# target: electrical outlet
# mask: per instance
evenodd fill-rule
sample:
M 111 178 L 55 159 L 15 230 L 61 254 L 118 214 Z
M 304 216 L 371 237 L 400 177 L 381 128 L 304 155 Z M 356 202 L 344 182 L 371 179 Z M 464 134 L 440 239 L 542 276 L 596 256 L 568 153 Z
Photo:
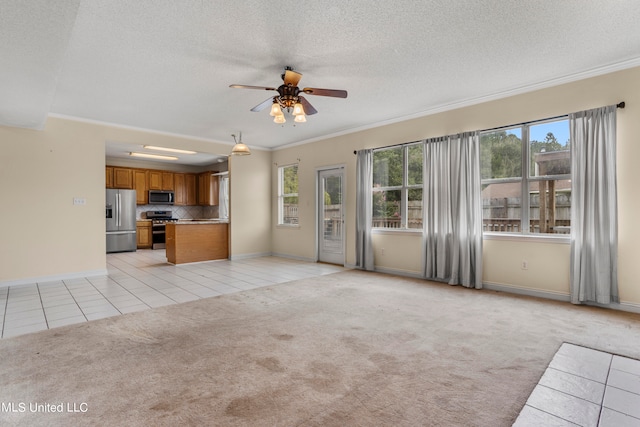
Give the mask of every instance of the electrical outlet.
M 522 260 L 521 267 L 522 270 L 528 270 L 528 261 L 526 260 Z

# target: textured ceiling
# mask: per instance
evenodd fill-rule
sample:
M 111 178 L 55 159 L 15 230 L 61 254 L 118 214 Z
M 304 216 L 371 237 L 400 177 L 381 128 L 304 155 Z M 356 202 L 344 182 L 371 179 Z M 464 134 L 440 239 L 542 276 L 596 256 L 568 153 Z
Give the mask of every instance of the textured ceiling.
M 505 1 L 484 2 L 463 0 L 393 1 L 337 0 L 306 2 L 247 0 L 243 1 L 173 0 L 0 0 L 0 125 L 42 129 L 48 115 L 66 116 L 231 143 L 231 134 L 242 130 L 244 142 L 253 147 L 271 148 L 308 141 L 443 110 L 590 75 L 640 65 L 640 2 L 634 0 L 596 1 L 575 0 Z M 274 125 L 267 109 L 257 113 L 248 111 L 276 92 L 228 88 L 231 83 L 277 87 L 281 82 L 280 75 L 287 64 L 303 74 L 300 86 L 348 90 L 348 99 L 306 96 L 318 111 L 303 124 Z

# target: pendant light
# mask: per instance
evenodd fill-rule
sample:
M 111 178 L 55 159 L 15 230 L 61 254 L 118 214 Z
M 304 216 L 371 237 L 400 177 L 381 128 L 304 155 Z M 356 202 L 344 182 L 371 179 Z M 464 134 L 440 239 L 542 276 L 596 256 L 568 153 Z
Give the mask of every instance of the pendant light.
M 241 137 L 242 135 L 240 131 L 238 140 L 236 140 L 236 135 L 234 134 L 230 135 L 233 137 L 235 144 L 232 150 L 231 155 L 237 155 L 239 156 L 248 155 L 252 154 L 248 146 L 243 143 Z

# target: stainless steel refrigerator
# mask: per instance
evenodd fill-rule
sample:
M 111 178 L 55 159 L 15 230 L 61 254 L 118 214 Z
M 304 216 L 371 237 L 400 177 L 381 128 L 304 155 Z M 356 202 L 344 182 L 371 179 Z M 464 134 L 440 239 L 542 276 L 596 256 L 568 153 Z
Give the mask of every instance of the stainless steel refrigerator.
M 106 253 L 116 252 L 135 251 L 137 247 L 136 232 L 136 190 L 106 189 Z

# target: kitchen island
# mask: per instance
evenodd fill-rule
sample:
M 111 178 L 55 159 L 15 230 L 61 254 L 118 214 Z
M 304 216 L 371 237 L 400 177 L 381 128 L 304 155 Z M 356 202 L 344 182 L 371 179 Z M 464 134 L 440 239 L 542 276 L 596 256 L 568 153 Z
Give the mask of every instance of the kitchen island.
M 177 264 L 196 262 L 220 259 L 227 259 L 229 255 L 228 242 L 228 221 L 224 220 L 181 220 L 176 222 L 166 224 L 166 253 L 167 259 L 170 263 Z

